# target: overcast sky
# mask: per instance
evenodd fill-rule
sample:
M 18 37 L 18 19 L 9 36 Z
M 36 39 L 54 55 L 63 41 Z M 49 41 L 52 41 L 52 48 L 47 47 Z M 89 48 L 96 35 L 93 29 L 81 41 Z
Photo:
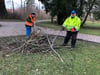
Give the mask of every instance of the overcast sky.
M 5 0 L 6 8 L 12 8 L 12 2 L 11 4 L 12 0 Z M 21 3 L 21 0 L 13 0 L 14 2 L 14 7 L 16 8 L 20 7 Z M 39 4 L 38 0 L 35 0 L 35 3 Z M 23 4 L 25 0 L 22 0 Z

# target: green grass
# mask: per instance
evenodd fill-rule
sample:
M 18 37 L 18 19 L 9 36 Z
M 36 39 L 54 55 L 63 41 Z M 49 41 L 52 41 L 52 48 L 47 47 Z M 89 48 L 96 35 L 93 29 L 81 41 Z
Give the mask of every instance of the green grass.
M 41 23 L 37 26 L 48 28 L 49 28 L 57 30 L 61 29 L 61 27 L 62 26 L 58 25 L 48 22 L 44 22 L 46 23 Z
M 100 22 L 95 22 L 87 21 L 85 25 L 85 26 L 92 27 L 100 27 Z
M 79 32 L 85 34 L 95 35 L 100 36 L 100 30 L 96 29 L 89 29 L 81 28 Z
M 80 29 L 80 33 L 82 33 L 87 34 L 100 36 L 100 28 L 99 30 L 100 26 L 100 22 L 93 22 L 87 21 L 85 25 L 83 26 L 87 28 L 82 28 Z M 94 28 L 94 29 L 93 30 L 93 28 Z
M 37 53 L 26 55 L 17 54 L 13 56 L 7 57 L 0 57 L 0 75 L 100 75 L 100 59 L 99 61 L 100 57 L 100 44 L 91 43 L 83 41 L 77 41 L 76 48 L 71 51 L 72 50 L 65 47 L 61 47 L 60 49 L 56 49 L 56 51 L 60 54 L 64 61 L 64 63 L 61 62 L 57 56 L 53 53 Z M 57 38 L 56 42 L 59 46 L 63 41 L 63 38 Z M 70 46 L 70 43 L 69 44 Z

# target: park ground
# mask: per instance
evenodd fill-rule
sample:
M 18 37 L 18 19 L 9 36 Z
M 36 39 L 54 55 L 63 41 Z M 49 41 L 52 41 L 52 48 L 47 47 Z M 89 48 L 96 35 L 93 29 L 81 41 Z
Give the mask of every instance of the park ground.
M 79 40 L 77 41 L 76 48 L 72 50 L 70 48 L 62 47 L 58 48 L 60 49 L 55 49 L 61 56 L 64 61 L 65 62 L 61 62 L 60 60 L 55 53 L 51 52 L 52 51 L 46 52 L 41 52 L 31 53 L 26 55 L 20 54 L 22 53 L 15 54 L 12 56 L 8 55 L 10 54 L 5 54 L 11 47 L 12 49 L 16 47 L 16 41 L 25 40 L 25 36 L 21 36 L 17 35 L 19 36 L 7 37 L 1 37 L 0 40 L 0 46 L 1 46 L 0 52 L 0 75 L 99 75 L 100 73 L 100 59 L 99 61 L 100 55 L 100 44 L 98 43 L 91 42 Z M 100 36 L 100 34 L 98 33 L 96 33 L 100 31 L 99 29 L 94 29 L 91 30 L 90 26 L 90 31 L 86 30 L 87 34 L 91 34 Z M 55 42 L 55 44 L 60 45 L 63 41 L 64 37 L 58 37 Z M 99 23 L 96 25 L 95 26 L 98 28 L 99 24 Z M 90 25 L 94 23 L 88 23 Z M 83 30 L 79 32 L 83 33 Z M 1 50 L 1 49 L 5 49 L 3 50 Z M 70 43 L 69 44 L 70 46 Z

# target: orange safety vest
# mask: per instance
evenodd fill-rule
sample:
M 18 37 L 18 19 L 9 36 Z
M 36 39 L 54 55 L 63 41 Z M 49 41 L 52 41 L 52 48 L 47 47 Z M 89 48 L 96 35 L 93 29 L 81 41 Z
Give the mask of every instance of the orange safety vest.
M 35 18 L 31 18 L 33 17 L 30 15 L 29 16 L 31 19 L 31 23 L 27 21 L 25 21 L 25 25 L 30 26 L 32 26 L 34 21 L 35 21 Z

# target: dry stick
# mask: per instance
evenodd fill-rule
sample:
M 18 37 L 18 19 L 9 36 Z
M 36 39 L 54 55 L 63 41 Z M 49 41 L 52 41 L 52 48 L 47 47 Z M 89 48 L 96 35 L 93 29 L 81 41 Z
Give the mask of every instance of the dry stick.
M 32 35 L 31 35 L 30 39 L 32 39 L 41 33 L 41 30 L 39 30 L 36 34 Z M 32 31 L 32 33 L 33 33 L 33 32 Z
M 26 45 L 27 44 L 28 44 L 34 40 L 27 40 L 24 44 L 19 47 L 12 50 L 12 52 L 16 51 L 16 50 L 20 49 Z
M 52 41 L 52 45 L 53 44 L 59 35 L 57 35 L 56 35 Z M 59 34 L 61 32 L 60 29 L 58 33 Z
M 48 37 L 48 33 L 47 36 L 46 36 L 50 46 L 50 48 L 54 51 L 55 55 L 56 53 L 59 58 L 60 58 L 61 62 L 64 62 L 59 53 L 56 52 L 53 47 L 53 43 L 52 45 Z

